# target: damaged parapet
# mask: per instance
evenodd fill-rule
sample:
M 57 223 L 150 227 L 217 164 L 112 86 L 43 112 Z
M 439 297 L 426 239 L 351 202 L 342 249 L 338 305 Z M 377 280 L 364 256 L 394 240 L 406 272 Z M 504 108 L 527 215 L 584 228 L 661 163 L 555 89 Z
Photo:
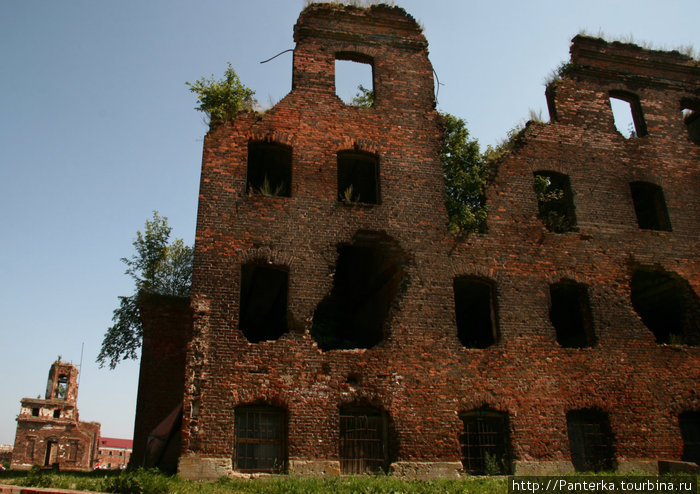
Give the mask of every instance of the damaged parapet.
M 573 39 L 572 60 L 548 89 L 552 122 L 530 122 L 499 160 L 486 195 L 487 231 L 458 239 L 447 231 L 441 150 L 443 123 L 435 108 L 433 73 L 421 27 L 400 8 L 383 6 L 365 8 L 313 3 L 301 13 L 296 28 L 292 92 L 265 113 L 246 112 L 212 127 L 204 142 L 191 304 L 192 337 L 187 347 L 184 379 L 169 391 L 176 399 L 184 388 L 179 474 L 195 479 L 263 472 L 324 475 L 388 472 L 422 478 L 474 474 L 547 474 L 606 469 L 653 472 L 697 463 L 700 423 L 699 287 L 700 177 L 696 118 L 700 93 L 699 63 L 687 57 L 582 37 Z M 371 66 L 373 92 L 359 106 L 344 103 L 335 93 L 335 65 L 342 60 Z M 162 318 L 162 337 L 145 338 L 141 379 L 152 387 L 172 376 L 159 371 L 155 360 L 173 322 Z M 614 124 L 610 98 L 629 103 L 635 132 L 622 134 Z M 164 406 L 150 428 L 177 432 L 177 421 Z
M 96 466 L 98 443 L 100 435 L 100 423 L 79 421 L 77 402 L 78 386 L 77 382 L 78 368 L 72 364 L 58 359 L 50 368 L 46 390 L 44 399 L 22 398 L 20 413 L 17 418 L 17 429 L 11 465 L 13 469 L 28 469 L 34 466 L 65 470 L 88 470 Z

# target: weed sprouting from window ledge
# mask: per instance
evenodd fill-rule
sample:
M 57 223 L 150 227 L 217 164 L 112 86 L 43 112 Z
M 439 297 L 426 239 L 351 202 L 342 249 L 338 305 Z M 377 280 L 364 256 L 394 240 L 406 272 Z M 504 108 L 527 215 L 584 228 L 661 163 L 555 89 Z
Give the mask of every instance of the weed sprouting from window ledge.
M 354 195 L 353 186 L 351 183 L 343 192 L 342 197 L 343 203 L 348 205 L 360 202 L 360 194 Z
M 266 197 L 270 197 L 281 196 L 285 188 L 284 184 L 277 184 L 276 186 L 272 186 L 267 176 L 264 177 L 263 183 L 257 190 L 258 193 Z

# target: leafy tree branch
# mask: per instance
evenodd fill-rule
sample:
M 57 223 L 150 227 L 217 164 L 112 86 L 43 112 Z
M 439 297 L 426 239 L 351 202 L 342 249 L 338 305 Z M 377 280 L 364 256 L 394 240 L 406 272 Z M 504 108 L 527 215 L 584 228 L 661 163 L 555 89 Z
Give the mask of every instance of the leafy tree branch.
M 489 176 L 487 161 L 480 151 L 478 141 L 471 139 L 464 120 L 444 112 L 443 116 L 445 125 L 444 138 L 439 157 L 443 167 L 445 186 L 445 204 L 448 215 L 448 229 L 454 233 L 467 233 L 484 232 L 486 228 L 486 214 L 485 191 Z
M 123 359 L 135 359 L 142 342 L 143 330 L 138 303 L 139 294 L 154 294 L 187 297 L 190 291 L 193 261 L 193 250 L 180 239 L 169 242 L 171 229 L 168 225 L 166 217 L 162 217 L 154 210 L 152 219 L 146 221 L 143 233 L 139 230 L 133 244 L 136 252 L 129 258 L 121 258 L 127 267 L 125 273 L 135 281 L 135 292 L 131 296 L 119 296 L 119 307 L 113 311 L 113 325 L 106 331 L 97 360 L 101 368 L 107 364 L 112 370 Z

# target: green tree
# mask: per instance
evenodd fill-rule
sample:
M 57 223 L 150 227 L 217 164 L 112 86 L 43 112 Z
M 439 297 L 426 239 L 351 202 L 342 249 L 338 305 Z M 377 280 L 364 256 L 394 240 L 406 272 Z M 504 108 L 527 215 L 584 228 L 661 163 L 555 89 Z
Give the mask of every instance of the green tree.
M 370 89 L 366 88 L 361 84 L 358 87 L 358 91 L 349 105 L 353 106 L 367 108 L 373 107 L 374 99 L 374 91 Z
M 489 173 L 487 161 L 480 152 L 479 145 L 477 139 L 471 139 L 464 120 L 444 112 L 443 116 L 445 125 L 444 139 L 440 153 L 440 158 L 443 168 L 445 187 L 445 204 L 448 215 L 448 227 L 451 232 L 462 233 L 484 232 L 486 227 L 485 189 L 488 181 Z
M 142 343 L 143 330 L 137 298 L 142 294 L 154 294 L 187 297 L 191 286 L 193 259 L 193 249 L 185 244 L 180 238 L 169 243 L 171 229 L 168 225 L 166 217 L 162 217 L 154 210 L 152 219 L 146 221 L 144 232 L 138 231 L 133 244 L 136 251 L 130 258 L 121 258 L 127 267 L 125 273 L 132 277 L 135 283 L 135 293 L 129 296 L 119 296 L 119 308 L 114 310 L 112 319 L 114 323 L 105 334 L 97 360 L 101 367 L 108 365 L 113 369 L 121 360 L 137 358 L 137 352 Z
M 444 138 L 439 157 L 443 167 L 445 186 L 445 203 L 448 215 L 448 227 L 451 232 L 463 234 L 486 231 L 485 189 L 488 182 L 490 162 L 498 158 L 504 151 L 488 148 L 487 153 L 481 154 L 477 139 L 471 139 L 464 120 L 447 113 L 442 113 L 445 125 Z M 368 108 L 374 104 L 374 92 L 360 84 L 357 93 L 351 102 L 353 106 Z
M 211 123 L 233 119 L 240 111 L 252 110 L 255 104 L 254 91 L 243 85 L 229 62 L 224 74 L 224 78 L 220 80 L 215 80 L 213 73 L 210 79 L 202 78 L 192 83 L 188 82 L 185 83 L 193 93 L 197 94 L 197 100 L 199 104 L 195 109 L 207 113 Z

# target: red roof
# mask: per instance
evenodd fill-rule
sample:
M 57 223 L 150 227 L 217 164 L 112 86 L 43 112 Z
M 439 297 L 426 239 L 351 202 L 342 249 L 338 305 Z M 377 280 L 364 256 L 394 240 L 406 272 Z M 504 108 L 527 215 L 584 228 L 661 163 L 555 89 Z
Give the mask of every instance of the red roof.
M 132 449 L 133 445 L 133 441 L 129 439 L 124 439 L 104 437 L 100 437 L 99 443 L 99 447 L 128 449 Z

